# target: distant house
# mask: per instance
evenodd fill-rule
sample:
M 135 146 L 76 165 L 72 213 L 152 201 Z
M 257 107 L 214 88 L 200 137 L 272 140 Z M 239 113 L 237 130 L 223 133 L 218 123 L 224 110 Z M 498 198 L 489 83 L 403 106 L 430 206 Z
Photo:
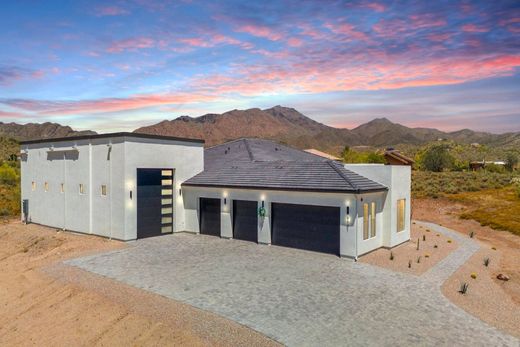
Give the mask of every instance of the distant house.
M 484 161 L 471 161 L 469 165 L 471 170 L 474 171 L 481 169 L 482 169 L 487 165 L 491 164 L 499 166 L 504 166 L 505 168 L 506 163 L 503 161 L 486 161 L 482 160 Z
M 316 149 L 305 149 L 304 151 L 308 153 L 310 153 L 327 159 L 337 161 L 341 161 L 341 158 L 336 157 L 327 153 L 320 151 Z
M 397 150 L 396 150 L 392 148 L 389 148 L 385 151 L 384 156 L 386 161 L 388 165 L 401 165 L 412 166 L 415 162 L 410 158 L 404 155 Z

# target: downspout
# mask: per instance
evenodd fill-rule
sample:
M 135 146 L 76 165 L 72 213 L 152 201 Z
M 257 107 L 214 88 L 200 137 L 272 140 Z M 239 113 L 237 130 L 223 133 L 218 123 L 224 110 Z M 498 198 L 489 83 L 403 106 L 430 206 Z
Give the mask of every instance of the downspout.
M 110 138 L 108 147 L 108 154 L 109 168 L 108 166 L 109 174 L 109 182 L 107 192 L 109 200 L 109 240 L 112 240 L 112 170 L 111 159 L 112 143 Z
M 67 193 L 66 186 L 67 188 L 66 182 L 67 178 L 66 165 L 66 153 L 64 150 L 63 155 L 63 195 L 64 207 L 64 211 L 63 216 L 64 214 L 63 223 L 63 230 L 66 230 L 66 220 L 67 208 L 66 191 Z

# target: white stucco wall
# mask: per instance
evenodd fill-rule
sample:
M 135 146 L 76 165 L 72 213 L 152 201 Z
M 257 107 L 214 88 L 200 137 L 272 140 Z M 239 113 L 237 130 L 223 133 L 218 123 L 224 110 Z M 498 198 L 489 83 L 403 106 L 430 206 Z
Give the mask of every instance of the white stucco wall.
M 380 225 L 382 226 L 380 244 L 384 247 L 393 247 L 410 239 L 411 217 L 411 166 L 398 166 L 378 164 L 346 164 L 345 168 L 386 186 L 390 189 L 385 196 L 385 200 L 383 206 Z M 397 232 L 397 201 L 400 199 L 406 199 L 405 216 L 405 228 L 402 232 Z M 370 246 L 360 249 L 360 255 L 370 250 Z M 362 211 L 360 217 L 360 229 L 362 234 Z
M 29 217 L 32 222 L 62 229 L 93 234 L 125 240 L 136 239 L 136 176 L 137 168 L 170 168 L 175 170 L 176 201 L 174 231 L 185 230 L 183 199 L 177 196 L 181 182 L 203 170 L 203 143 L 156 139 L 146 139 L 130 136 L 108 137 L 77 140 L 39 143 L 22 145 L 21 180 L 22 199 L 29 199 Z M 101 192 L 101 185 L 107 185 L 107 195 L 103 196 Z M 79 194 L 79 184 L 84 184 L 85 194 Z M 45 181 L 49 183 L 49 191 L 44 190 Z M 36 181 L 36 189 L 32 191 L 31 184 Z M 63 194 L 60 187 L 63 182 L 65 189 Z M 130 191 L 134 193 L 130 200 Z
M 242 200 L 257 201 L 260 208 L 263 200 L 267 216 L 258 218 L 258 243 L 271 244 L 271 203 L 285 203 L 340 207 L 340 256 L 356 257 L 356 246 L 361 250 L 381 246 L 381 231 L 377 232 L 378 237 L 366 242 L 362 242 L 362 234 L 359 234 L 358 222 L 356 207 L 361 204 L 356 204 L 356 200 L 362 198 L 352 194 L 282 191 L 215 188 L 184 186 L 183 191 L 183 198 L 186 215 L 186 230 L 192 232 L 199 233 L 199 198 L 216 198 L 221 199 L 221 237 L 233 238 L 232 221 L 232 212 L 233 200 Z M 383 206 L 386 193 L 373 193 L 362 197 L 366 199 L 377 201 L 378 206 Z M 378 230 L 383 228 L 381 213 L 376 216 L 381 221 L 377 223 Z M 349 205 L 350 217 L 348 222 L 346 211 Z M 358 240 L 356 240 L 356 232 L 358 232 Z M 226 204 L 223 203 L 226 198 Z

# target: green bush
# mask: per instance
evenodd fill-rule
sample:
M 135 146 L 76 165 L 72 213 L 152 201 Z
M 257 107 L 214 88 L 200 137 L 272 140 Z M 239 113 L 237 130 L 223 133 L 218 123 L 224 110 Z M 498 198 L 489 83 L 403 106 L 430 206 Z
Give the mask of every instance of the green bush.
M 19 176 L 16 169 L 6 163 L 3 163 L 0 167 L 0 184 L 3 184 L 12 186 L 17 185 L 19 180 Z
M 434 145 L 428 148 L 420 157 L 419 163 L 420 167 L 428 171 L 437 172 L 441 172 L 447 170 L 453 169 L 455 166 L 455 160 L 453 156 L 449 151 L 450 149 L 448 145 L 443 144 L 441 145 Z

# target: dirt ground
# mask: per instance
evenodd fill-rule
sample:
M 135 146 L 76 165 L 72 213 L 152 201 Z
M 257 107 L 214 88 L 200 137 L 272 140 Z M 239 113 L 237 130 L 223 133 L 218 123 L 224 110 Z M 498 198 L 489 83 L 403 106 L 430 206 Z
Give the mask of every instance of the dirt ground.
M 481 244 L 481 249 L 475 254 L 444 283 L 442 289 L 445 296 L 467 311 L 494 326 L 516 336 L 520 337 L 520 237 L 509 232 L 494 230 L 488 227 L 481 226 L 477 221 L 461 219 L 457 216 L 463 211 L 463 205 L 442 199 L 416 199 L 413 203 L 412 215 L 414 219 L 437 223 L 467 235 L 471 232 L 475 233 L 475 237 Z M 467 293 L 463 295 L 458 292 L 462 282 L 470 284 Z M 501 273 L 510 276 L 510 280 L 506 282 L 498 280 L 496 276 Z M 484 266 L 484 258 L 490 258 L 489 267 Z M 471 278 L 471 274 L 476 274 L 476 279 Z
M 369 253 L 359 258 L 359 261 L 386 268 L 396 271 L 404 272 L 416 275 L 420 275 L 444 258 L 450 253 L 457 248 L 457 243 L 442 234 L 436 233 L 427 228 L 412 223 L 411 236 L 410 241 L 404 243 L 390 250 L 386 249 L 379 249 Z M 417 250 L 417 241 L 419 238 L 419 250 Z M 389 258 L 393 255 L 393 259 Z
M 193 346 L 275 346 L 275 342 L 248 328 L 208 312 L 95 275 L 60 264 L 64 259 L 126 247 L 124 243 L 96 237 L 62 232 L 36 225 L 24 226 L 16 220 L 0 226 L 0 346 L 58 345 L 91 346 L 128 346 L 186 345 Z

